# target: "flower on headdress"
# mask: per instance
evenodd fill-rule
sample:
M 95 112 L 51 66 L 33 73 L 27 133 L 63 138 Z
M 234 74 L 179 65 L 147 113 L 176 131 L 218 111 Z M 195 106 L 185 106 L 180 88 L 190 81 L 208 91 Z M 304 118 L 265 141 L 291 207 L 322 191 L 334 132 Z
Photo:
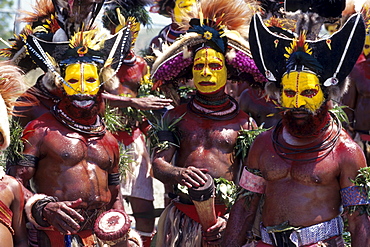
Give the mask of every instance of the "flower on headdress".
M 203 25 L 201 24 L 199 19 L 192 19 L 190 22 L 192 28 L 187 31 L 189 32 L 193 32 L 197 33 L 206 39 L 214 43 L 221 52 L 224 53 L 226 49 L 226 45 L 222 37 L 224 37 L 221 35 L 225 32 L 221 29 L 222 30 L 216 30 L 215 28 L 208 25 Z M 212 22 L 208 20 L 204 23 L 209 23 Z
M 207 39 L 207 40 L 211 40 L 213 35 L 212 34 L 211 32 L 207 31 L 203 34 L 203 37 Z

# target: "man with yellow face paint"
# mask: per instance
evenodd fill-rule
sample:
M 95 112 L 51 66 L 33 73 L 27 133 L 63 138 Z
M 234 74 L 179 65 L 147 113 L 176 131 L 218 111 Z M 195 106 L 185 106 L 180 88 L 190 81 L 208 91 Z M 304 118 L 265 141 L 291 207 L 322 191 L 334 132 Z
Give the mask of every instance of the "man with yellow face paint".
M 308 41 L 303 32 L 295 39 L 289 39 L 277 36 L 266 28 L 259 15 L 255 15 L 251 23 L 249 41 L 253 57 L 260 70 L 269 80 L 265 87 L 271 95 L 278 95 L 281 108 L 282 120 L 274 127 L 258 135 L 250 148 L 246 167 L 240 177 L 245 196 L 238 199 L 231 210 L 223 245 L 227 247 L 242 246 L 249 241 L 254 241 L 254 247 L 277 247 L 329 246 L 344 247 L 342 217 L 346 218 L 351 236 L 351 247 L 370 246 L 370 239 L 362 237 L 370 234 L 370 219 L 368 214 L 364 212 L 369 208 L 370 200 L 367 194 L 361 192 L 369 181 L 359 182 L 362 169 L 367 170 L 365 157 L 359 146 L 354 142 L 343 128 L 338 117 L 329 111 L 330 100 L 337 98 L 346 86 L 345 81 L 362 49 L 365 30 L 360 13 L 351 17 L 347 23 L 340 30 L 330 37 L 331 47 L 327 47 L 328 40 Z M 246 238 L 253 230 L 253 223 L 261 200 L 263 200 L 262 214 L 257 227 L 260 239 Z M 334 59 L 334 53 L 339 55 Z
M 342 104 L 349 107 L 344 109 L 349 119 L 350 125 L 345 127 L 350 132 L 352 137 L 361 147 L 365 154 L 367 161 L 367 165 L 370 166 L 370 119 L 368 107 L 370 103 L 370 34 L 367 34 L 366 37 L 362 55 L 358 60 L 354 68 L 349 76 L 350 82 L 348 90 L 344 95 L 342 99 Z
M 170 124 L 176 123 L 174 128 L 158 132 L 157 136 L 159 141 L 154 150 L 153 163 L 153 175 L 166 185 L 174 187 L 170 193 L 172 200 L 161 215 L 157 229 L 156 246 L 220 246 L 227 220 L 226 205 L 232 206 L 223 200 L 221 190 L 216 190 L 214 212 L 211 205 L 203 210 L 196 209 L 191 199 L 184 191 L 195 189 L 210 183 L 212 178 L 219 187 L 235 185 L 239 180 L 239 172 L 245 161 L 245 156 L 236 155 L 236 149 L 242 128 L 246 131 L 257 128 L 255 122 L 244 112 L 240 110 L 237 101 L 225 92 L 225 87 L 228 79 L 232 76 L 244 83 L 246 78 L 262 79 L 249 54 L 247 44 L 237 38 L 234 44 L 237 49 L 230 49 L 228 35 L 238 34 L 233 28 L 238 29 L 234 26 L 227 27 L 234 31 L 223 36 L 224 28 L 215 23 L 221 23 L 227 26 L 233 18 L 232 12 L 241 19 L 246 18 L 247 6 L 244 0 L 234 0 L 226 2 L 220 0 L 212 1 L 212 7 L 209 1 L 203 0 L 199 2 L 203 11 L 198 17 L 205 19 L 191 19 L 189 23 L 190 29 L 158 58 L 153 66 L 153 77 L 156 82 L 162 82 L 163 86 L 176 87 L 179 83 L 183 83 L 185 78 L 192 80 L 196 89 L 195 94 L 188 103 L 180 104 L 165 113 L 162 122 Z M 215 15 L 212 11 L 213 7 L 222 9 L 226 13 Z M 214 213 L 215 217 L 204 220 L 202 216 Z
M 321 106 L 324 101 L 324 95 L 321 89 L 320 83 L 318 77 L 313 73 L 302 71 L 293 71 L 293 72 L 285 74 L 282 79 L 282 88 L 281 103 L 282 107 L 291 108 L 304 108 L 308 110 L 313 113 L 317 111 Z
M 198 91 L 205 94 L 210 94 L 218 92 L 223 89 L 226 83 L 227 77 L 227 71 L 225 63 L 225 59 L 223 54 L 213 49 L 209 48 L 204 48 L 197 52 L 194 58 L 194 65 L 192 69 L 193 77 L 194 84 Z
M 75 42 L 63 43 L 63 51 L 56 56 L 52 62 L 46 59 L 34 61 L 45 70 L 45 74 L 39 79 L 41 85 L 48 85 L 58 97 L 47 112 L 29 122 L 26 126 L 22 136 L 24 143 L 24 148 L 21 159 L 11 166 L 12 175 L 19 179 L 28 190 L 24 190 L 27 198 L 26 211 L 34 238 L 30 239 L 32 245 L 45 247 L 78 245 L 99 247 L 104 245 L 103 240 L 99 239 L 98 230 L 94 230 L 94 226 L 101 214 L 111 209 L 123 211 L 122 199 L 119 195 L 119 184 L 120 180 L 119 163 L 120 154 L 117 139 L 107 130 L 101 115 L 104 105 L 102 94 L 108 85 L 112 87 L 111 83 L 107 78 L 113 79 L 115 64 L 120 64 L 122 58 L 128 51 L 124 47 L 123 37 L 128 38 L 124 32 L 122 37 L 111 37 L 115 42 L 105 42 L 107 38 L 99 35 L 98 30 L 90 30 L 76 34 L 71 40 Z M 126 234 L 128 229 L 120 228 L 121 237 L 110 239 L 119 242 L 120 246 L 126 246 L 133 238 Z M 30 50 L 31 54 L 45 53 L 43 44 Z M 60 48 L 61 43 L 49 43 L 47 48 L 54 49 Z M 99 50 L 92 50 L 93 44 L 98 44 Z M 108 44 L 119 44 L 115 49 Z M 140 245 L 141 241 L 136 241 L 134 246 Z M 52 66 L 56 61 L 58 66 Z M 112 56 L 108 59 L 109 51 Z M 44 68 L 46 62 L 49 66 Z M 137 234 L 136 239 L 141 239 Z
M 100 88 L 100 82 L 97 67 L 93 64 L 78 63 L 76 64 L 72 64 L 67 66 L 65 70 L 65 81 L 69 84 L 63 84 L 63 87 L 66 93 L 71 96 L 80 94 L 83 95 L 96 95 Z
M 210 47 L 203 47 L 195 53 L 192 69 L 193 79 L 196 90 L 196 96 L 187 104 L 181 105 L 167 112 L 164 117 L 169 122 L 181 117 L 181 120 L 176 127 L 181 133 L 181 141 L 178 148 L 172 146 L 164 151 L 155 152 L 153 159 L 153 171 L 155 177 L 166 184 L 179 184 L 190 188 L 204 185 L 207 180 L 205 173 L 209 174 L 214 178 L 221 177 L 237 183 L 241 160 L 233 157 L 233 152 L 240 128 L 247 129 L 256 128 L 255 123 L 250 121 L 249 116 L 238 108 L 238 103 L 224 92 L 227 78 L 227 71 L 224 54 Z M 207 229 L 202 229 L 205 242 L 214 245 L 220 244 L 222 233 L 226 225 L 225 219 L 218 216 L 215 224 Z M 157 236 L 157 246 L 168 246 L 169 241 Z M 171 166 L 171 159 L 177 154 L 176 162 Z M 157 230 L 159 235 L 165 234 L 162 228 Z M 189 240 L 184 239 L 179 242 L 180 246 Z M 220 216 L 224 214 L 223 210 L 215 212 Z M 186 231 L 185 227 L 182 231 Z

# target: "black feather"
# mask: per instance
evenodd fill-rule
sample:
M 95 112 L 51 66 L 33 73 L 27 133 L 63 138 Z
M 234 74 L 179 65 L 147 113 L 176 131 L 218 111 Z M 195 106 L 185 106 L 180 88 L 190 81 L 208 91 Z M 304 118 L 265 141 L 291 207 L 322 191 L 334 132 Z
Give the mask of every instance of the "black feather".
M 308 68 L 317 74 L 320 74 L 323 70 L 323 66 L 318 62 L 319 61 L 307 53 L 302 51 L 299 51 L 292 53 L 287 62 L 286 66 L 287 70 L 287 74 L 297 66 L 304 66 Z

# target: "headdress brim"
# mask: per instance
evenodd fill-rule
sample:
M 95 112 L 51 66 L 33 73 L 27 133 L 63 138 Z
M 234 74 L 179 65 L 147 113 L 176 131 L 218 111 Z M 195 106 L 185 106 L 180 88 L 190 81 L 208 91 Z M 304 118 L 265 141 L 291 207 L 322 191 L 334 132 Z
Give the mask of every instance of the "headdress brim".
M 352 69 L 358 57 L 361 53 L 364 42 L 365 34 L 365 26 L 361 14 L 355 14 L 349 19 L 341 29 L 327 38 L 314 41 L 306 40 L 309 46 L 312 50 L 312 55 L 324 68 L 323 72 L 319 75 L 321 83 L 324 83 L 327 79 L 336 78 L 338 83 L 343 83 L 346 77 Z M 274 34 L 264 25 L 260 16 L 257 13 L 252 19 L 250 27 L 250 32 L 249 39 L 251 51 L 255 62 L 260 71 L 271 81 L 275 82 L 279 88 L 281 79 L 286 70 L 286 51 L 293 39 L 287 38 Z

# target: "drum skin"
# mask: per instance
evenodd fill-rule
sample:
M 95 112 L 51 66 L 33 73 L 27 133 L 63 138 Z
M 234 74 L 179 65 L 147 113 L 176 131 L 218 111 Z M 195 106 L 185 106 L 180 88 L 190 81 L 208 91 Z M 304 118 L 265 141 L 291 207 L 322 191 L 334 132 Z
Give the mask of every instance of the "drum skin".
M 127 235 L 130 230 L 131 222 L 127 214 L 122 210 L 114 209 L 105 212 L 100 215 L 97 219 L 94 225 L 94 232 L 98 238 L 104 242 L 108 243 L 115 244 L 126 239 Z

